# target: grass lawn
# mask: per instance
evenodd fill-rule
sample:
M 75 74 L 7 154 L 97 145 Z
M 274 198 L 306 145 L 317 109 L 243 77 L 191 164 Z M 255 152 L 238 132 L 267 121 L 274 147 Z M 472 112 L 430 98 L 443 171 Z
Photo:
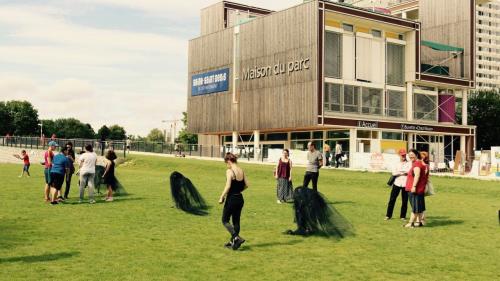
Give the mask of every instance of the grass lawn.
M 498 216 L 500 205 L 500 183 L 461 179 L 432 178 L 438 195 L 427 198 L 427 227 L 414 229 L 404 229 L 400 220 L 383 221 L 390 190 L 385 185 L 389 175 L 324 169 L 320 171 L 319 190 L 331 201 L 338 212 L 353 226 L 355 234 L 347 238 L 300 237 L 281 234 L 288 229 L 294 229 L 291 204 L 277 205 L 275 197 L 275 182 L 272 177 L 272 166 L 242 165 L 249 179 L 250 187 L 245 193 L 241 235 L 248 240 L 238 252 L 222 248 L 229 236 L 220 222 L 222 208 L 217 202 L 225 180 L 225 164 L 221 162 L 140 156 L 132 156 L 126 166 L 118 166 L 116 174 L 130 195 L 106 203 L 99 199 L 97 204 L 77 204 L 77 180 L 74 179 L 69 201 L 63 205 L 51 206 L 43 202 L 43 173 L 41 165 L 32 165 L 32 178 L 17 178 L 22 166 L 0 163 L 0 280 L 268 280 L 500 280 L 500 230 Z M 211 207 L 208 216 L 195 216 L 186 214 L 172 207 L 168 178 L 175 169 L 192 180 Z M 295 183 L 300 183 L 305 169 L 297 167 L 294 172 Z M 395 214 L 401 204 L 398 198 Z

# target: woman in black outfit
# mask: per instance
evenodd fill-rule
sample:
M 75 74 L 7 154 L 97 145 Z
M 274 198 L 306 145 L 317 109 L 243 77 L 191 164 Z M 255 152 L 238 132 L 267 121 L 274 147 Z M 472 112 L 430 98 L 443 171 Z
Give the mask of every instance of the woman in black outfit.
M 240 219 L 241 213 L 244 203 L 242 193 L 248 186 L 245 174 L 241 168 L 237 164 L 237 157 L 231 153 L 227 153 L 224 160 L 227 165 L 226 178 L 226 184 L 219 200 L 219 204 L 223 204 L 225 201 L 222 217 L 222 223 L 231 235 L 231 238 L 229 242 L 225 244 L 226 247 L 230 247 L 234 250 L 237 250 L 245 240 L 239 236 L 240 228 Z M 229 222 L 232 217 L 232 226 Z

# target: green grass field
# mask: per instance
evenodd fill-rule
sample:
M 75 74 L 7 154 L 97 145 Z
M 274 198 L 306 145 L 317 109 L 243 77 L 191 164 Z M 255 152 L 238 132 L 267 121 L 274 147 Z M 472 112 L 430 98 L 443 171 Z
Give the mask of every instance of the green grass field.
M 500 280 L 500 228 L 498 218 L 500 206 L 500 183 L 460 179 L 432 178 L 438 194 L 427 199 L 427 227 L 405 230 L 399 220 L 384 221 L 385 209 L 390 190 L 384 185 L 389 175 L 335 170 L 320 170 L 319 189 L 354 228 L 355 235 L 346 238 L 304 237 L 284 235 L 283 231 L 294 228 L 291 204 L 277 205 L 275 197 L 275 182 L 272 177 L 272 166 L 242 165 L 249 179 L 250 187 L 245 193 L 241 235 L 248 240 L 239 251 L 232 251 L 222 247 L 229 237 L 219 220 L 223 208 L 216 203 L 224 185 L 225 166 L 223 162 L 138 156 L 133 156 L 126 165 L 117 167 L 117 176 L 130 194 L 107 204 L 100 199 L 96 205 L 77 204 L 77 188 L 74 180 L 69 202 L 54 207 L 43 202 L 43 174 L 41 165 L 32 165 L 32 178 L 17 178 L 22 166 L 1 164 L 0 169 L 0 280 L 270 280 Z M 176 169 L 191 179 L 211 206 L 208 216 L 195 216 L 186 214 L 172 207 L 168 181 L 169 174 Z M 295 183 L 301 182 L 304 168 L 295 168 L 294 173 Z M 401 204 L 398 198 L 395 213 Z

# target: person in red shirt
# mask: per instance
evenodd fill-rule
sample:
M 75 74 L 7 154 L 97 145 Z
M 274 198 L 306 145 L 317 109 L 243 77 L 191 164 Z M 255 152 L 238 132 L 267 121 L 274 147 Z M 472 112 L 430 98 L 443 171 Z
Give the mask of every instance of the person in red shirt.
M 412 164 L 412 168 L 410 170 L 408 174 L 405 190 L 408 192 L 411 206 L 412 206 L 412 213 L 409 222 L 403 227 L 408 227 L 423 226 L 422 221 L 423 212 L 425 211 L 425 197 L 424 199 L 425 187 L 428 180 L 429 170 L 428 166 L 422 161 L 420 159 L 420 155 L 418 151 L 414 149 L 411 149 L 408 154 L 409 157 Z
M 22 173 L 19 177 L 21 178 L 26 172 L 27 177 L 30 177 L 29 169 L 30 165 L 30 162 L 29 157 L 26 151 L 24 150 L 21 151 L 21 156 L 19 155 L 13 155 L 17 158 L 24 161 L 23 169 Z

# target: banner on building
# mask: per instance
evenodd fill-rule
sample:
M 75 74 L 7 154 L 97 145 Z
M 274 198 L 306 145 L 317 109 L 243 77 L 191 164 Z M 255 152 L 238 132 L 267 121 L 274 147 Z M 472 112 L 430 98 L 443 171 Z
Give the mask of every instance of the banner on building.
M 222 69 L 208 72 L 194 75 L 192 76 L 191 85 L 191 92 L 192 96 L 195 96 L 227 91 L 228 91 L 229 87 L 229 78 L 230 80 L 229 72 L 229 68 L 224 68 L 226 69 Z

